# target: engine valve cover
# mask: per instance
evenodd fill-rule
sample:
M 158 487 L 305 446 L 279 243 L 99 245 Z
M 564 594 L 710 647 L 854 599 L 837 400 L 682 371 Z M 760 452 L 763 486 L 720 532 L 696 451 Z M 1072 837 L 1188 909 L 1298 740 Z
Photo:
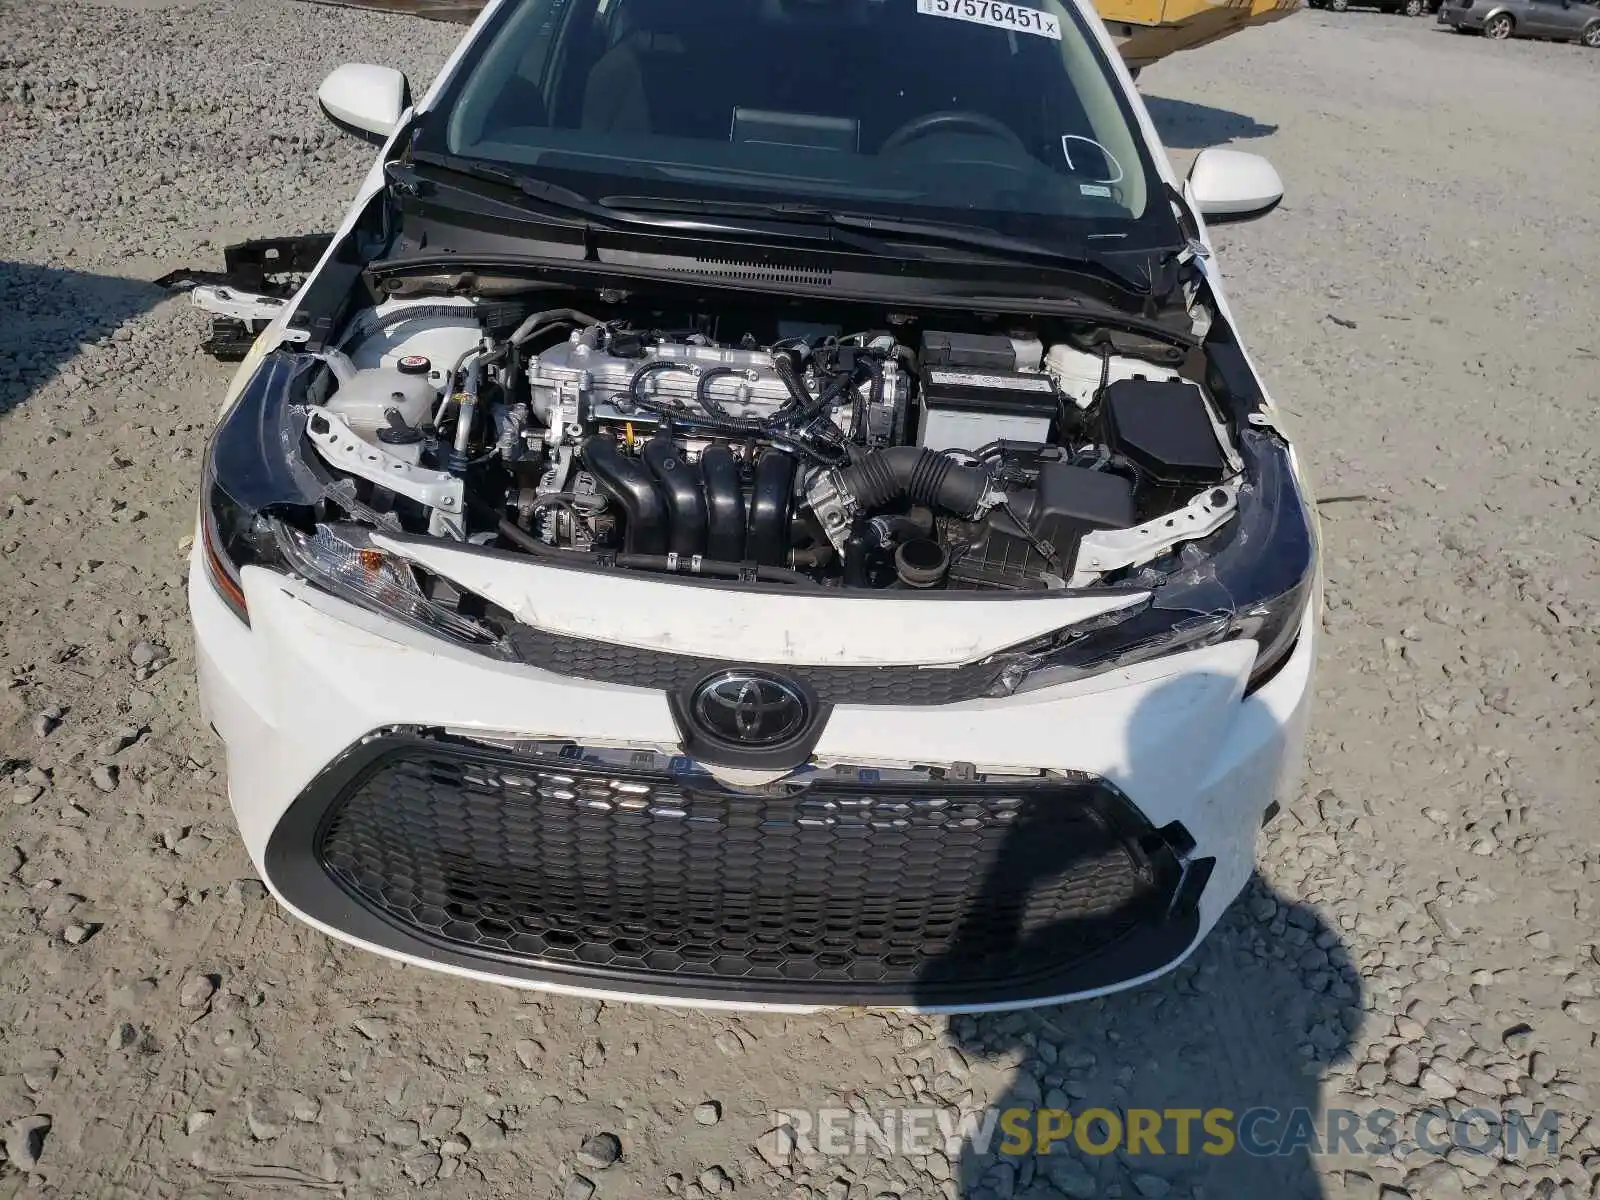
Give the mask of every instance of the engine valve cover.
M 638 357 L 617 357 L 599 347 L 599 332 L 590 328 L 528 360 L 527 372 L 535 415 L 548 424 L 552 414 L 586 412 L 593 421 L 655 423 L 655 414 L 636 409 L 628 393 L 635 373 L 655 362 L 682 365 L 682 370 L 655 369 L 641 384 L 642 395 L 701 412 L 696 394 L 705 371 L 730 369 L 734 374 L 719 374 L 707 384 L 707 395 L 733 417 L 763 419 L 774 415 L 790 398 L 768 352 L 716 345 L 666 342 L 649 347 Z M 857 396 L 864 402 L 869 433 L 877 440 L 887 439 L 898 426 L 896 420 L 907 402 L 908 380 L 892 360 L 883 366 L 884 384 L 879 404 L 870 403 L 871 386 L 866 382 L 846 391 L 830 414 L 838 428 L 853 436 L 853 412 Z

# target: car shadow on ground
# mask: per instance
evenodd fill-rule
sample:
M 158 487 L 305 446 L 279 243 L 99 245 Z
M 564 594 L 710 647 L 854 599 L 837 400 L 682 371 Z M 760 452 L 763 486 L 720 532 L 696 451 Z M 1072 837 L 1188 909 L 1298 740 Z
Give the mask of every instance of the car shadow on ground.
M 1164 145 L 1170 149 L 1199 149 L 1226 144 L 1233 141 L 1267 137 L 1277 132 L 1277 125 L 1263 123 L 1243 114 L 1199 103 L 1144 94 L 1144 101 Z
M 48 379 L 67 370 L 83 344 L 104 338 L 134 317 L 154 307 L 166 297 L 165 291 L 147 282 L 68 269 L 0 260 L 0 415 L 21 405 Z
M 1256 875 L 1187 962 L 1148 984 L 1090 1001 L 1003 1013 L 949 1017 L 948 1041 L 968 1063 L 1000 1064 L 1015 1072 L 990 1107 L 1000 1115 L 986 1138 L 969 1128 L 953 1170 L 962 1200 L 1056 1200 L 1060 1197 L 1209 1197 L 1312 1200 L 1323 1195 L 1304 1132 L 1326 1133 L 1326 1119 L 1318 1110 L 1320 1079 L 1329 1066 L 1348 1059 L 1362 1012 L 1362 984 L 1339 938 L 1310 907 L 1277 895 Z M 1063 946 L 1107 940 L 1106 925 L 1125 930 L 1133 906 L 1099 875 L 1086 874 L 1106 860 L 1081 839 L 1045 837 L 1036 821 L 1013 823 L 987 865 L 984 882 L 941 958 L 920 972 L 919 1002 L 936 1006 L 941 986 L 979 961 L 1036 964 L 1060 961 Z M 1129 723 L 1127 760 L 1134 765 L 1128 791 L 1146 796 L 1150 781 L 1181 778 L 1187 764 L 1174 762 L 1173 734 L 1195 681 L 1181 677 L 1146 698 Z M 1076 896 L 1095 895 L 1094 916 L 1040 920 L 1042 894 L 1063 877 L 1075 879 Z M 1129 1147 L 1132 1128 L 1155 1123 L 1155 1139 Z M 1060 1138 L 1041 1154 L 1038 1140 L 1048 1118 Z

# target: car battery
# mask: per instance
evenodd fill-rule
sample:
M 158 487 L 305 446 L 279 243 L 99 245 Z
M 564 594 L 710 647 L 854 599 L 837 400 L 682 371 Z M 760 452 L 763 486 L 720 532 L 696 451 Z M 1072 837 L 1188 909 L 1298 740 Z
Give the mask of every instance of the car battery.
M 975 450 L 999 440 L 1045 443 L 1060 405 L 1054 381 L 1047 375 L 938 366 L 923 368 L 919 444 L 935 450 Z

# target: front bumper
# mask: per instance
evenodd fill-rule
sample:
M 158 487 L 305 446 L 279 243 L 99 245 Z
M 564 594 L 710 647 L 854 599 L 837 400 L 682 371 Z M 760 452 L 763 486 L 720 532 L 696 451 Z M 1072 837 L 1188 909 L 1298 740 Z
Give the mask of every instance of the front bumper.
M 189 577 L 203 708 L 227 748 L 230 798 L 249 854 L 276 897 L 310 925 L 379 954 L 469 977 L 606 998 L 802 1010 L 846 1003 L 966 1011 L 1058 1002 L 1118 990 L 1170 970 L 1200 941 L 1252 874 L 1256 833 L 1269 804 L 1296 783 L 1310 690 L 1315 620 L 1271 682 L 1241 699 L 1255 645 L 1230 643 L 1015 697 L 933 705 L 835 705 L 813 758 L 837 770 L 794 798 L 734 794 L 686 770 L 666 692 L 573 678 L 486 659 L 407 630 L 280 575 L 247 568 L 248 628 L 222 605 L 196 562 Z M 652 798 L 643 807 L 615 803 L 625 770 L 583 766 L 552 789 L 549 770 L 516 746 L 486 750 L 481 739 L 628 751 L 632 783 Z M 961 765 L 959 783 L 932 781 L 899 793 L 870 773 L 928 763 Z M 973 941 L 993 940 L 999 910 L 1012 958 L 969 962 Z M 1062 947 L 1091 922 L 1126 921 L 1070 955 Z M 512 939 L 532 897 L 543 907 L 534 941 Z M 937 946 L 919 970 L 910 957 Z M 1101 871 L 1085 886 L 1082 861 Z

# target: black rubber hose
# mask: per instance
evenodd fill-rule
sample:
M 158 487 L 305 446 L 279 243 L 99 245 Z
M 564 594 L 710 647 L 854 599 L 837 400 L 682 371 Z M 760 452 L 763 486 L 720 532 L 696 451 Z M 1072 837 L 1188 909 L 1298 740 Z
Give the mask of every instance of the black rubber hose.
M 858 393 L 853 406 L 852 425 L 851 435 L 854 440 L 863 445 L 870 445 L 872 440 L 868 424 L 868 413 L 877 411 L 882 402 L 885 384 L 882 363 L 874 358 L 868 358 L 867 364 L 870 375 L 870 400 L 864 403 Z
M 629 397 L 634 405 L 648 411 L 687 412 L 686 408 L 675 401 L 666 398 L 658 399 L 644 396 L 640 390 L 641 384 L 651 376 L 669 371 L 688 371 L 692 368 L 685 364 L 664 360 L 654 360 L 637 369 L 631 376 L 628 387 Z
M 855 464 L 836 469 L 841 489 L 852 497 L 860 511 L 871 512 L 901 498 L 970 517 L 976 516 L 991 485 L 988 473 L 981 467 L 963 465 L 948 455 L 925 448 L 901 446 L 871 452 Z
M 546 544 L 507 519 L 499 518 L 496 530 L 502 538 L 520 548 L 536 556 L 549 557 L 564 557 L 577 551 L 566 551 Z
M 767 427 L 764 421 L 739 417 L 726 413 L 717 402 L 704 393 L 704 376 L 697 388 L 697 397 L 705 406 L 705 411 L 697 412 L 670 398 L 646 396 L 641 390 L 642 383 L 651 376 L 670 371 L 693 371 L 688 364 L 657 359 L 641 367 L 631 376 L 628 388 L 629 397 L 636 408 L 671 418 L 680 424 L 697 426 L 705 430 L 730 435 L 761 432 Z M 731 368 L 717 368 L 716 371 L 731 371 Z
M 695 412 L 673 400 L 643 395 L 641 386 L 650 376 L 670 370 L 692 370 L 687 364 L 658 360 L 646 364 L 634 372 L 628 386 L 629 396 L 635 407 L 645 411 L 668 416 L 683 426 L 730 436 L 761 432 L 774 439 L 780 439 L 805 457 L 824 464 L 837 461 L 838 449 L 830 445 L 825 449 L 811 444 L 812 432 L 807 429 L 786 429 L 791 422 L 812 416 L 834 400 L 850 382 L 849 376 L 841 376 L 832 381 L 821 397 L 813 397 L 796 374 L 792 354 L 774 353 L 775 370 L 790 394 L 790 400 L 768 419 L 743 418 L 727 413 L 707 391 L 708 380 L 739 371 L 731 368 L 714 368 L 702 375 L 695 394 L 704 411 Z
M 854 372 L 841 372 L 833 377 L 819 395 L 810 411 L 814 413 L 825 412 L 854 381 Z
M 715 367 L 702 372 L 696 391 L 696 400 L 701 409 L 713 418 L 717 427 L 730 434 L 737 434 L 759 432 L 766 428 L 768 422 L 762 418 L 739 416 L 729 412 L 709 391 L 710 384 L 718 378 L 744 375 L 743 369 L 728 367 Z
M 836 466 L 847 458 L 847 451 L 842 447 L 829 446 L 826 452 L 795 433 L 774 432 L 769 430 L 764 435 L 764 439 L 771 447 L 799 457 L 825 467 Z
M 542 327 L 554 322 L 571 323 L 587 326 L 600 324 L 598 318 L 571 308 L 558 308 L 534 313 L 525 318 L 517 328 L 510 334 L 508 341 L 516 346 L 522 344 L 531 338 Z
M 631 553 L 616 554 L 611 561 L 623 568 L 739 579 L 748 569 L 745 564 L 701 558 L 696 560 L 685 557 Z M 537 557 L 569 563 L 578 563 L 595 557 L 592 551 L 557 548 L 544 543 L 524 531 L 510 521 L 502 518 L 497 525 L 498 532 L 505 540 Z M 759 566 L 754 568 L 756 580 L 763 582 L 775 582 L 813 588 L 818 586 L 814 580 L 799 572 L 776 566 Z
M 949 567 L 949 554 L 945 547 L 933 539 L 920 538 L 904 542 L 895 550 L 894 560 L 899 581 L 908 588 L 921 589 L 934 587 L 942 581 Z
M 809 411 L 815 400 L 800 377 L 796 363 L 798 358 L 791 352 L 774 351 L 772 355 L 774 371 L 789 394 L 790 400 L 775 416 L 774 420 L 788 417 L 797 413 Z
M 577 500 L 577 494 L 570 492 L 545 493 L 535 499 L 528 507 L 528 513 L 532 515 L 537 514 L 547 507 L 558 506 L 573 510 Z
M 834 553 L 833 548 L 827 541 L 816 545 L 791 551 L 791 562 L 797 567 L 812 569 L 827 565 L 832 560 Z

